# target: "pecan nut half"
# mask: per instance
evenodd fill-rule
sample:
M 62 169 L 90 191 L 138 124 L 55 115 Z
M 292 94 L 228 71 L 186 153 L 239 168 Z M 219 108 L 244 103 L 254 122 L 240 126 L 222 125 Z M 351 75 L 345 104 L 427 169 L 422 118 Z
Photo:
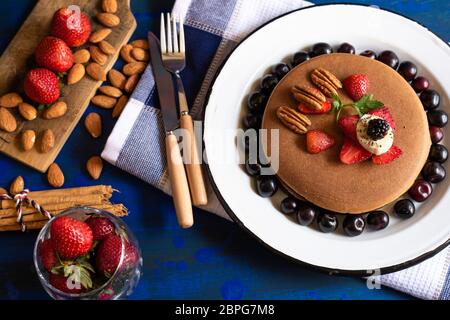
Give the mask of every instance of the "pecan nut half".
M 311 86 L 305 86 L 295 85 L 291 90 L 292 93 L 295 99 L 299 102 L 307 104 L 311 109 L 316 110 L 321 110 L 322 108 L 323 102 L 326 102 L 326 96 L 321 92 L 317 89 Z
M 316 68 L 311 74 L 311 80 L 326 96 L 331 97 L 338 94 L 337 89 L 342 88 L 342 84 L 340 80 L 333 74 L 329 71 L 325 69 L 321 68 Z
M 292 108 L 286 106 L 282 106 L 277 109 L 277 116 L 284 125 L 292 131 L 298 134 L 304 134 L 308 131 L 307 127 L 311 125 L 311 122 L 307 116 Z

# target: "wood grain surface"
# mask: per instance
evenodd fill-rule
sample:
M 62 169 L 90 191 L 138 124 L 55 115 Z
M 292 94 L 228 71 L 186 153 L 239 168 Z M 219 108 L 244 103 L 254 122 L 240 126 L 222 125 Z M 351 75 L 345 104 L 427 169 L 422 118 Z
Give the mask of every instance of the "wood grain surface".
M 68 112 L 61 119 L 47 120 L 40 118 L 30 122 L 23 121 L 16 110 L 13 111 L 19 124 L 17 130 L 12 133 L 0 132 L 0 151 L 13 158 L 41 172 L 45 172 L 49 166 L 56 158 L 89 104 L 90 100 L 101 83 L 86 76 L 79 83 L 69 86 L 64 83 L 61 93 L 61 100 L 66 102 L 68 106 Z M 25 73 L 34 66 L 34 51 L 39 42 L 50 33 L 50 27 L 53 15 L 60 8 L 75 4 L 90 17 L 94 32 L 103 27 L 95 20 L 95 15 L 101 11 L 101 0 L 39 0 L 37 4 L 3 54 L 0 59 L 0 95 L 12 91 L 17 91 L 25 98 L 22 85 Z M 120 49 L 129 40 L 136 28 L 136 21 L 130 10 L 130 0 L 118 0 L 119 9 L 117 13 L 121 20 L 121 24 L 115 28 L 107 40 L 116 48 L 116 53 L 108 58 L 108 62 L 103 67 L 107 70 L 111 69 L 118 57 Z M 28 129 L 36 130 L 38 143 L 44 130 L 49 128 L 54 132 L 56 140 L 54 148 L 48 153 L 42 154 L 35 148 L 27 152 L 23 151 L 18 142 L 21 132 Z

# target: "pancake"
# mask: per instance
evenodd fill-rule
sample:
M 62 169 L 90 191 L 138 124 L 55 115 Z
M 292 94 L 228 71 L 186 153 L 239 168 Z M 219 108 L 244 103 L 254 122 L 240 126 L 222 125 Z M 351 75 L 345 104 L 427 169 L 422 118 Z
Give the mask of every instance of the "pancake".
M 317 57 L 299 65 L 283 78 L 273 91 L 264 114 L 262 125 L 262 129 L 279 129 L 279 168 L 277 175 L 282 184 L 295 195 L 302 197 L 319 207 L 340 213 L 358 214 L 381 208 L 397 199 L 410 188 L 420 173 L 427 159 L 431 142 L 426 114 L 420 101 L 413 89 L 396 71 L 382 63 L 365 57 L 347 54 L 331 54 Z M 383 102 L 389 109 L 396 123 L 397 127 L 394 138 L 394 144 L 403 150 L 403 156 L 386 165 L 375 165 L 370 160 L 352 165 L 346 165 L 340 162 L 339 154 L 343 144 L 344 136 L 336 121 L 336 116 L 334 112 L 322 115 L 307 115 L 313 124 L 308 129 L 320 129 L 332 135 L 336 141 L 335 147 L 315 155 L 307 153 L 305 135 L 295 134 L 283 125 L 276 115 L 277 108 L 284 105 L 296 108 L 299 104 L 293 98 L 290 91 L 295 84 L 310 85 L 310 72 L 319 67 L 325 68 L 337 76 L 341 81 L 353 74 L 366 74 L 371 82 L 369 93 L 374 94 L 374 98 Z M 351 101 L 342 89 L 339 93 L 344 103 Z M 263 143 L 266 152 L 271 155 L 269 133 L 267 144 Z

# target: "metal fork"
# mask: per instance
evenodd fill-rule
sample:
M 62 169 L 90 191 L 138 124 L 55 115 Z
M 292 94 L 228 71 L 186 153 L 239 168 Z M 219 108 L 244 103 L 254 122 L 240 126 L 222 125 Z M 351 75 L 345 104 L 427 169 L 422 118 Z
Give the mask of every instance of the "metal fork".
M 197 206 L 206 205 L 208 201 L 204 181 L 197 150 L 197 145 L 192 118 L 189 114 L 189 107 L 187 101 L 183 84 L 180 73 L 186 67 L 185 46 L 185 38 L 183 18 L 179 17 L 179 23 L 176 16 L 171 17 L 169 12 L 166 16 L 166 22 L 163 12 L 161 15 L 161 33 L 160 37 L 162 61 L 165 68 L 175 77 L 178 94 L 180 117 L 180 126 L 184 131 L 183 139 L 187 139 L 183 145 L 189 149 L 184 149 L 184 156 L 186 160 L 186 168 L 193 204 Z

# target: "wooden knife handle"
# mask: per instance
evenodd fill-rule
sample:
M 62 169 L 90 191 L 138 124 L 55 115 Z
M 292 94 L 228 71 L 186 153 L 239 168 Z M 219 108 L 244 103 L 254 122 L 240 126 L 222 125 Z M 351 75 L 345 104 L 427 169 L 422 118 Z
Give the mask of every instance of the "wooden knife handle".
M 171 184 L 173 199 L 178 221 L 181 227 L 186 229 L 192 227 L 194 222 L 193 219 L 193 213 L 191 200 L 187 178 L 176 136 L 172 132 L 165 137 L 168 166 L 168 170 Z
M 180 116 L 180 127 L 185 130 L 185 134 L 189 136 L 183 138 L 188 138 L 187 146 L 191 150 L 187 150 L 190 162 L 186 164 L 186 169 L 191 193 L 192 201 L 195 206 L 199 206 L 206 205 L 208 202 L 204 179 L 202 170 L 197 149 L 197 143 L 195 137 L 192 116 L 185 114 Z

